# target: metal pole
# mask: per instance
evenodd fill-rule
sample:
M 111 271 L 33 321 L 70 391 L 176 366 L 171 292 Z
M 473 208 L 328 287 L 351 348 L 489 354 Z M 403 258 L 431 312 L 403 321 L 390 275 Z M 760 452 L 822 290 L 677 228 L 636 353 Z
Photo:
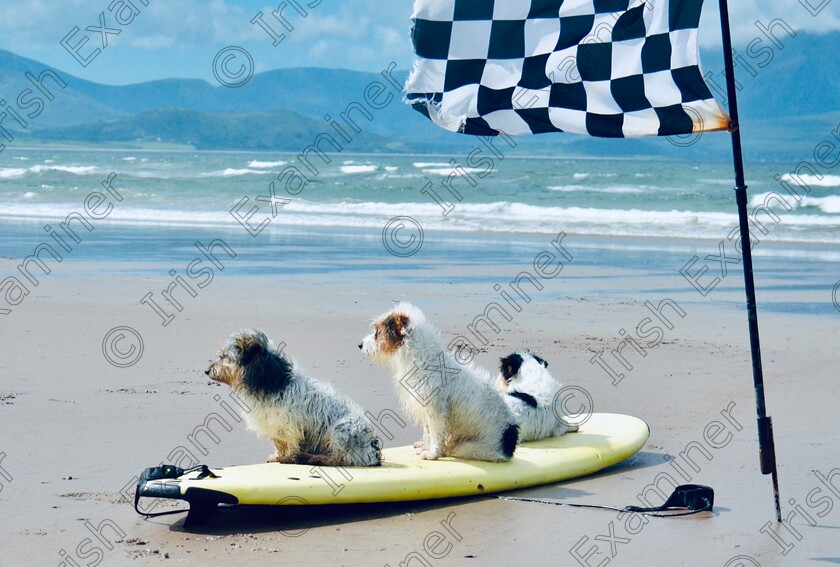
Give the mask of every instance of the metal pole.
M 730 125 L 736 186 L 735 190 L 739 221 L 745 286 L 748 316 L 752 365 L 756 402 L 760 468 L 762 475 L 771 474 L 774 494 L 776 517 L 777 522 L 781 522 L 780 500 L 772 423 L 771 418 L 766 415 L 765 399 L 757 314 L 747 207 L 748 199 L 744 176 L 744 171 L 736 95 L 736 90 L 727 0 L 719 0 L 729 113 L 732 121 Z

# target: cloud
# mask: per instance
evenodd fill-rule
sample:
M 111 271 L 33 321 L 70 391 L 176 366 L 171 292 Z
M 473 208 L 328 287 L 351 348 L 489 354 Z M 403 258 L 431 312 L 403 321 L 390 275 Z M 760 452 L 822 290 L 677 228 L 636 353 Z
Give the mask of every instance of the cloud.
M 159 49 L 153 40 L 165 36 L 170 39 L 165 44 L 187 47 L 228 40 L 252 40 L 258 37 L 250 22 L 252 15 L 249 10 L 225 0 L 213 0 L 209 2 L 198 0 L 182 0 L 164 3 L 153 1 L 146 7 L 138 0 L 133 0 L 133 4 L 140 12 L 129 26 L 119 26 L 112 12 L 108 10 L 111 0 L 88 1 L 82 0 L 32 0 L 28 2 L 0 2 L 0 35 L 8 44 L 12 41 L 19 44 L 28 43 L 33 46 L 44 47 L 57 44 L 73 27 L 79 27 L 82 33 L 87 33 L 98 41 L 95 32 L 85 32 L 86 26 L 99 26 L 100 12 L 105 14 L 106 26 L 123 30 L 120 35 L 111 35 L 108 39 L 116 44 L 127 41 L 126 36 L 132 35 L 132 46 L 141 49 Z
M 776 0 L 761 2 L 754 0 L 741 0 L 728 3 L 733 42 L 736 47 L 742 47 L 759 38 L 770 41 L 760 28 L 772 28 L 772 33 L 782 41 L 790 35 L 784 29 L 789 28 L 796 32 L 824 33 L 840 30 L 840 2 L 829 0 L 792 0 L 784 1 Z M 704 7 L 699 36 L 701 48 L 720 48 L 721 44 L 719 7 L 717 2 L 707 0 Z
M 314 45 L 309 51 L 311 57 L 315 59 L 319 59 L 331 51 L 331 46 L 329 42 L 324 40 L 321 40 Z

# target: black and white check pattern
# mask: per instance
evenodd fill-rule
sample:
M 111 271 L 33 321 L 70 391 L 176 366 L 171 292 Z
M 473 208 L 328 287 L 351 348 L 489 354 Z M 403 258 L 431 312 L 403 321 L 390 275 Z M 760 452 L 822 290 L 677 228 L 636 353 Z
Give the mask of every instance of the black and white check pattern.
M 512 135 L 562 131 L 601 137 L 665 136 L 726 129 L 730 119 L 713 97 L 703 79 L 699 65 L 697 30 L 703 0 L 415 0 L 412 36 L 417 59 L 406 85 L 407 101 L 440 126 L 454 132 L 482 135 L 506 134 Z

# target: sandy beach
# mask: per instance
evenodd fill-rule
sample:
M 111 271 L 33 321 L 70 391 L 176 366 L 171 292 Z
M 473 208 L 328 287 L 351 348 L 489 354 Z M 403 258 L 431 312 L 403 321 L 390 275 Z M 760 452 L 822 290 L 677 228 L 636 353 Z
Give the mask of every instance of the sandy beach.
M 565 385 L 578 385 L 592 396 L 595 411 L 632 414 L 647 421 L 652 432 L 640 454 L 597 475 L 512 494 L 583 504 L 638 505 L 640 493 L 655 501 L 651 485 L 669 493 L 669 479 L 713 486 L 716 498 L 714 513 L 679 519 L 648 518 L 613 512 L 483 498 L 376 506 L 329 507 L 312 511 L 244 508 L 219 510 L 205 526 L 185 531 L 182 514 L 144 520 L 127 499 L 141 470 L 189 454 L 211 467 L 262 462 L 271 450 L 224 410 L 229 390 L 209 382 L 202 371 L 229 333 L 246 326 L 262 329 L 315 376 L 330 381 L 375 415 L 400 408 L 387 370 L 366 359 L 356 347 L 370 320 L 398 299 L 419 305 L 447 341 L 462 334 L 491 303 L 501 301 L 498 291 L 552 247 L 553 236 L 461 235 L 429 231 L 419 252 L 403 258 L 388 254 L 377 231 L 303 229 L 270 231 L 256 239 L 240 231 L 222 233 L 238 257 L 219 256 L 224 265 L 195 296 L 175 287 L 182 311 L 169 307 L 169 323 L 144 300 L 150 292 L 156 300 L 198 253 L 193 242 L 211 243 L 212 229 L 132 229 L 135 236 L 97 230 L 96 238 L 44 276 L 1 322 L 0 395 L 0 530 L 4 542 L 0 565 L 378 565 L 679 565 L 760 566 L 840 563 L 840 462 L 837 455 L 836 332 L 840 316 L 831 299 L 838 276 L 834 250 L 763 242 L 756 250 L 756 276 L 769 415 L 774 419 L 784 525 L 774 522 L 770 479 L 759 474 L 754 400 L 740 266 L 701 260 L 688 271 L 693 275 L 706 261 L 710 271 L 694 281 L 707 291 L 705 296 L 680 272 L 694 258 L 718 253 L 718 240 L 636 241 L 565 236 L 561 244 L 573 258 L 529 293 L 530 300 L 495 332 L 488 330 L 475 362 L 492 369 L 512 349 L 530 347 L 550 362 L 553 375 Z M 639 324 L 652 315 L 652 305 L 662 318 L 651 320 L 662 336 L 647 336 L 645 353 L 624 349 L 630 370 L 610 355 L 628 333 L 640 341 Z M 0 273 L 9 275 L 44 235 L 19 238 L 0 261 Z M 419 438 L 418 426 L 391 426 L 386 446 L 405 445 Z M 198 447 L 188 439 L 212 412 L 226 418 Z M 5 228 L 11 234 L 35 233 L 33 223 Z M 435 531 L 447 539 L 435 548 L 427 542 Z

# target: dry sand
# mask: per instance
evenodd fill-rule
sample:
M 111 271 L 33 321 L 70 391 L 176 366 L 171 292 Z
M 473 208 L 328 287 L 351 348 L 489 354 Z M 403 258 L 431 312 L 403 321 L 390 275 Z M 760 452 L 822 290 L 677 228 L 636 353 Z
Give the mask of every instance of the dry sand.
M 220 510 L 205 527 L 184 531 L 182 514 L 147 520 L 137 516 L 121 494 L 143 468 L 163 462 L 211 412 L 221 412 L 217 395 L 227 396 L 227 389 L 207 382 L 202 370 L 228 333 L 244 326 L 261 328 L 318 377 L 333 382 L 374 414 L 388 408 L 400 411 L 387 371 L 364 358 L 356 346 L 370 318 L 387 308 L 389 300 L 406 299 L 418 304 L 446 337 L 459 336 L 490 301 L 499 301 L 492 282 L 504 284 L 534 261 L 529 251 L 519 263 L 422 262 L 422 253 L 412 259 L 382 258 L 393 269 L 273 275 L 221 274 L 195 298 L 182 296 L 184 309 L 166 328 L 140 300 L 148 290 L 158 293 L 170 282 L 163 267 L 145 272 L 123 263 L 68 263 L 40 285 L 0 326 L 0 396 L 0 532 L 3 542 L 0 565 L 347 565 L 723 565 L 840 564 L 840 465 L 838 445 L 836 332 L 840 314 L 823 308 L 831 303 L 830 265 L 817 273 L 780 256 L 758 258 L 759 301 L 776 307 L 760 312 L 769 412 L 774 418 L 784 515 L 795 514 L 781 527 L 774 522 L 770 480 L 758 472 L 754 401 L 739 266 L 731 266 L 726 280 L 704 299 L 678 273 L 682 263 L 663 263 L 653 256 L 647 265 L 616 265 L 602 248 L 578 247 L 572 235 L 566 242 L 576 259 L 531 298 L 476 359 L 488 368 L 514 348 L 529 346 L 549 361 L 555 378 L 587 389 L 597 410 L 631 414 L 647 420 L 653 433 L 640 454 L 596 476 L 515 493 L 577 503 L 629 505 L 655 481 L 668 490 L 667 476 L 713 486 L 716 493 L 715 513 L 680 519 L 639 518 L 610 512 L 481 498 L 441 502 L 322 509 L 310 513 L 260 509 Z M 646 356 L 627 354 L 634 368 L 616 385 L 590 358 L 619 344 L 619 329 L 633 330 L 648 314 L 644 301 L 674 300 L 687 315 L 669 314 L 674 326 Z M 231 432 L 217 427 L 218 442 L 206 441 L 200 460 L 213 466 L 262 462 L 271 449 L 230 418 Z M 103 357 L 103 336 L 118 325 L 135 328 L 144 338 L 142 359 L 128 368 L 116 368 Z M 677 257 L 716 252 L 716 242 L 682 243 Z M 420 435 L 414 424 L 397 431 L 388 446 L 407 444 Z M 814 475 L 834 472 L 834 494 Z M 2 272 L 12 273 L 17 261 L 2 259 Z M 698 471 L 679 455 L 687 449 Z M 808 314 L 807 305 L 822 305 L 821 313 Z M 447 518 L 455 533 L 441 527 Z M 342 261 L 352 265 L 351 250 Z

